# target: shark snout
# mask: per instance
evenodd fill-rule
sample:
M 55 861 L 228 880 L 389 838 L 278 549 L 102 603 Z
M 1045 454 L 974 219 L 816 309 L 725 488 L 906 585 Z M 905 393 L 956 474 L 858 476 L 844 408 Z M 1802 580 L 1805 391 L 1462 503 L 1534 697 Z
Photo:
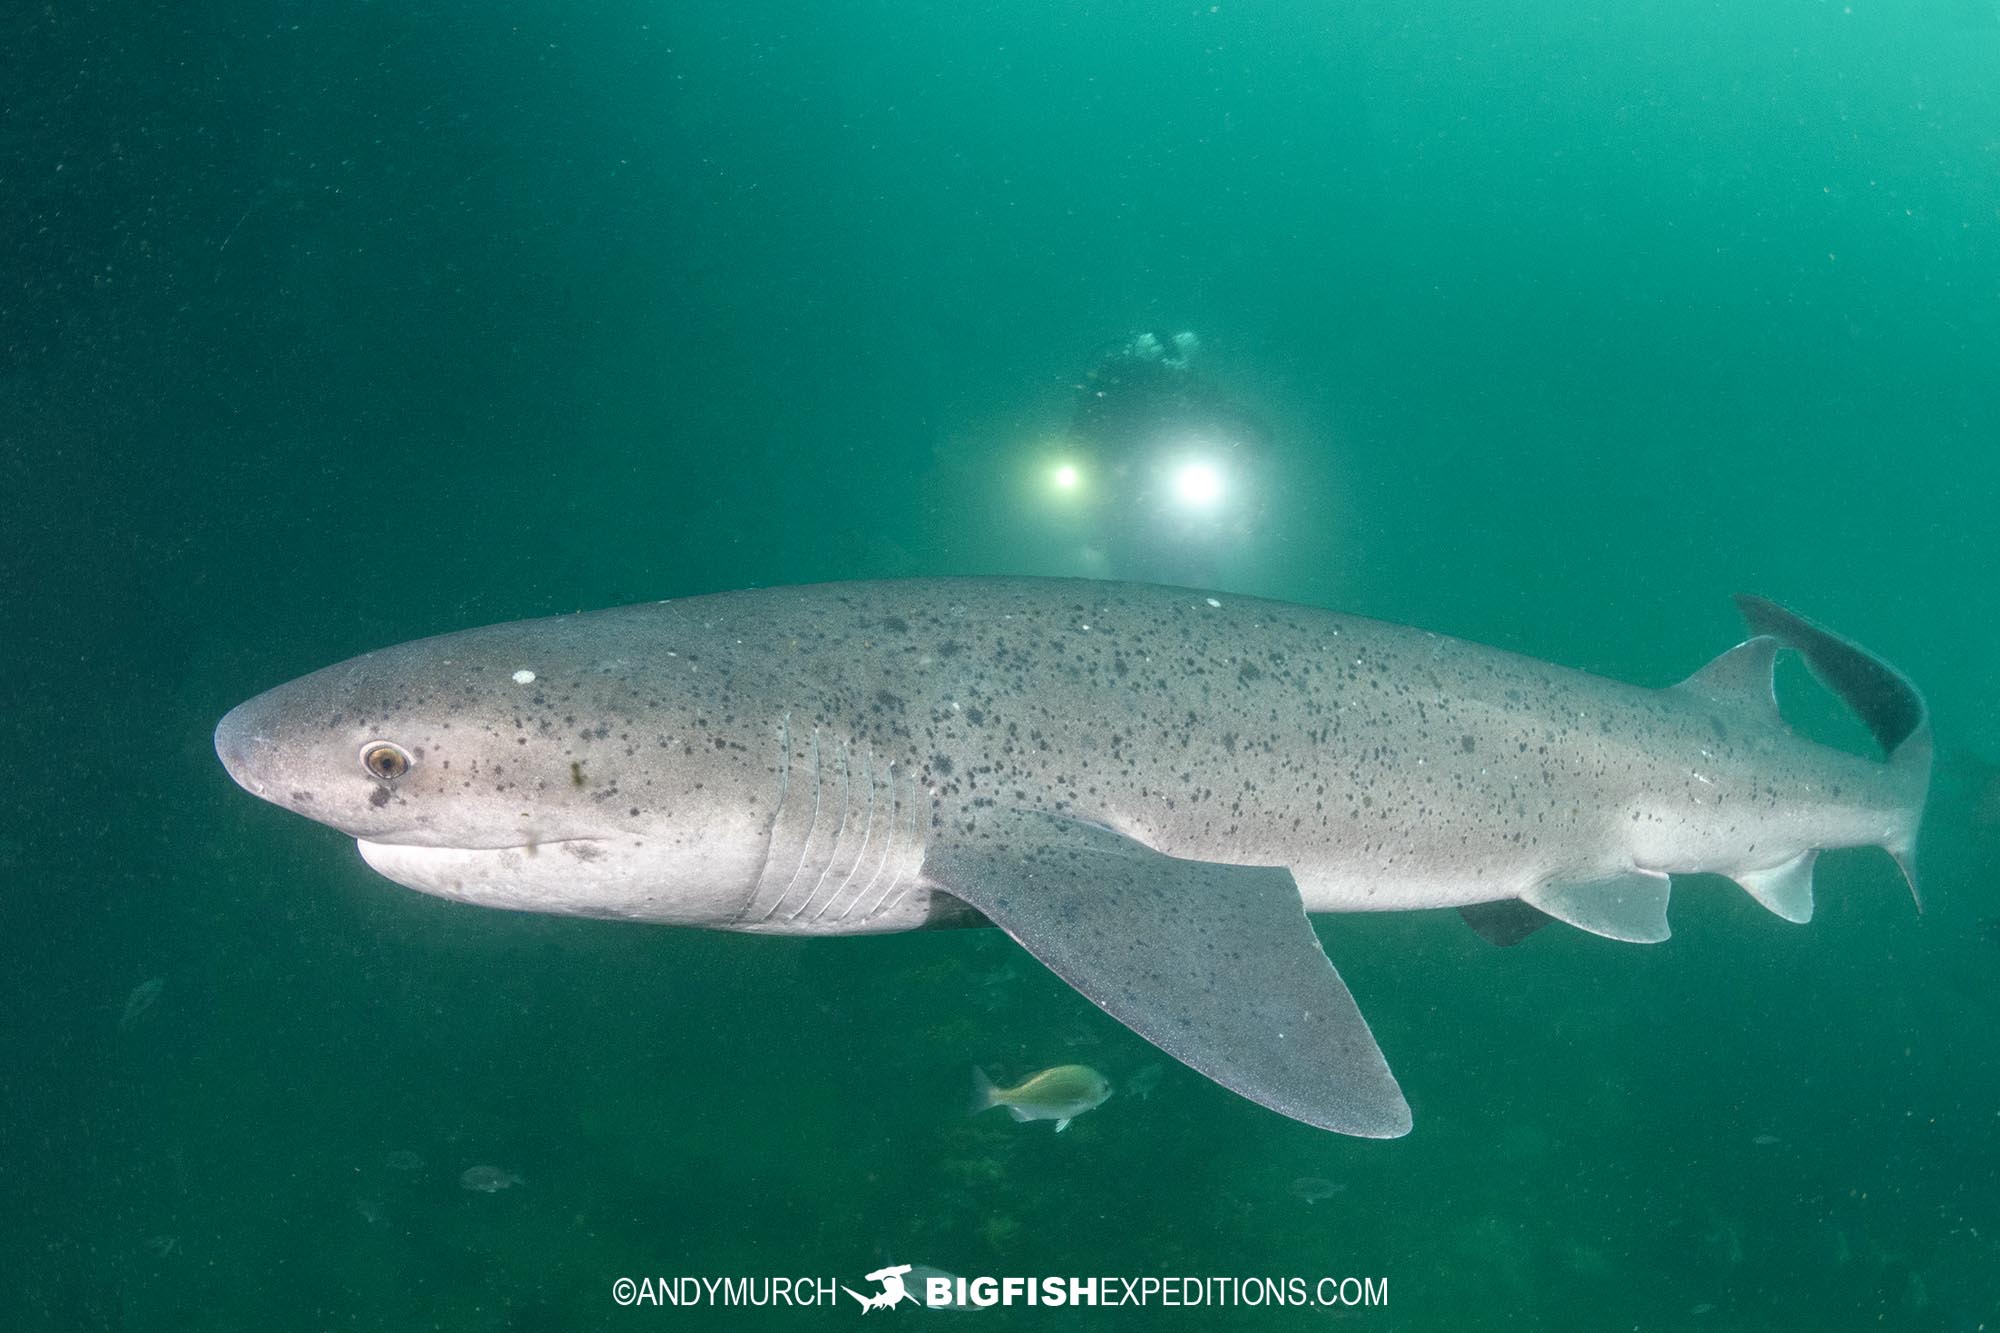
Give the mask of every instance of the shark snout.
M 247 791 L 261 797 L 265 796 L 267 785 L 264 771 L 273 745 L 266 727 L 268 711 L 261 697 L 246 702 L 233 709 L 222 718 L 215 729 L 214 743 L 217 756 L 232 779 Z

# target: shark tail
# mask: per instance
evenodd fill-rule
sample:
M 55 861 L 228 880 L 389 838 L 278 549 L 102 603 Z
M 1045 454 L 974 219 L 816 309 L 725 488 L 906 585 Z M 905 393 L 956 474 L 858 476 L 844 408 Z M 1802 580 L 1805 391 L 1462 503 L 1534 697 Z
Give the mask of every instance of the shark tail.
M 1749 628 L 1801 653 L 1814 675 L 1849 707 L 1876 740 L 1900 792 L 1902 818 L 1899 826 L 1882 844 L 1901 868 L 1919 912 L 1923 907 L 1916 862 L 1917 837 L 1930 784 L 1933 755 L 1932 731 L 1927 706 L 1916 688 L 1896 669 L 1859 646 L 1766 599 L 1742 593 L 1734 599 Z M 1810 859 L 1804 868 L 1809 885 Z

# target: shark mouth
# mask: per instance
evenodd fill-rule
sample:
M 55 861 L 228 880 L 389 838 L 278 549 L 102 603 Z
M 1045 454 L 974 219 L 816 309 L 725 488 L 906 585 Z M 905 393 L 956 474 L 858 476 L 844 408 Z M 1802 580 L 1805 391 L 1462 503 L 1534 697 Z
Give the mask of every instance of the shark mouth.
M 627 919 L 648 919 L 644 897 L 635 900 L 633 869 L 628 858 L 613 855 L 613 841 L 604 838 L 582 837 L 490 848 L 458 848 L 356 840 L 362 858 L 373 870 L 399 885 L 432 895 L 483 906 L 536 912 Z

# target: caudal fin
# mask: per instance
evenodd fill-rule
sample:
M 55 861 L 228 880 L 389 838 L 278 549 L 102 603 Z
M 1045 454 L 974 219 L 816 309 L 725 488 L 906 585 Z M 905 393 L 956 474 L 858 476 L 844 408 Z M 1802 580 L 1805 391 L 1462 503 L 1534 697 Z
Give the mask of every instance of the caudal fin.
M 1900 776 L 1905 794 L 1903 826 L 1883 844 L 1901 868 L 1920 912 L 1923 906 L 1915 864 L 1916 839 L 1929 786 L 1933 746 L 1928 710 L 1919 692 L 1901 673 L 1857 645 L 1764 598 L 1739 593 L 1735 602 L 1753 634 L 1766 635 L 1801 653 L 1814 675 L 1847 704 L 1880 745 L 1890 768 Z
M 975 1065 L 972 1071 L 973 1083 L 969 1114 L 977 1114 L 998 1104 L 996 1087 L 983 1070 Z

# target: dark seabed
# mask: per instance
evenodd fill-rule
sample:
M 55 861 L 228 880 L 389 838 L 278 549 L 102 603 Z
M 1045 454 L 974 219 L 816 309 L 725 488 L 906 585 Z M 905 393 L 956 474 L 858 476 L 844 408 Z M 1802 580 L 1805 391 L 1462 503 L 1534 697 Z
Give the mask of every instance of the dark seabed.
M 156 1330 L 804 1326 L 857 1313 L 618 1310 L 618 1275 L 860 1275 L 890 1261 L 965 1273 L 1387 1277 L 1387 1309 L 895 1312 L 884 1326 L 1634 1330 L 1966 1330 L 2000 1327 L 2000 724 L 1991 683 L 2000 645 L 2000 17 L 1990 3 L 1082 3 L 138 4 L 16 5 L 0 17 L 0 636 L 10 777 L 0 795 L 0 1328 Z M 1078 571 L 1089 534 L 1045 486 L 1084 373 L 1137 332 L 1199 331 L 1201 373 L 1261 422 L 1257 512 L 1210 554 L 1218 585 L 1411 622 L 1650 685 L 1673 682 L 1740 637 L 1730 593 L 1772 595 L 1880 650 L 1926 689 L 1941 747 L 1921 917 L 1880 852 L 1829 854 L 1812 925 L 1788 927 L 1721 879 L 1681 882 L 1670 943 L 1627 947 L 1564 929 L 1492 950 L 1445 912 L 1323 920 L 1320 933 L 1409 1091 L 1417 1130 L 1387 1144 L 1325 1135 L 1256 1108 L 1171 1062 L 1066 1130 L 963 1114 L 968 1072 L 1087 1062 L 1122 1085 L 1162 1059 L 992 930 L 808 943 L 499 913 L 423 898 L 373 876 L 343 838 L 237 791 L 210 750 L 215 719 L 252 693 L 363 649 L 496 620 L 760 584 L 916 574 Z M 1793 669 L 1786 704 L 1806 730 L 1860 736 Z M 460 1186 L 475 1165 L 523 1178 L 490 1193 Z

